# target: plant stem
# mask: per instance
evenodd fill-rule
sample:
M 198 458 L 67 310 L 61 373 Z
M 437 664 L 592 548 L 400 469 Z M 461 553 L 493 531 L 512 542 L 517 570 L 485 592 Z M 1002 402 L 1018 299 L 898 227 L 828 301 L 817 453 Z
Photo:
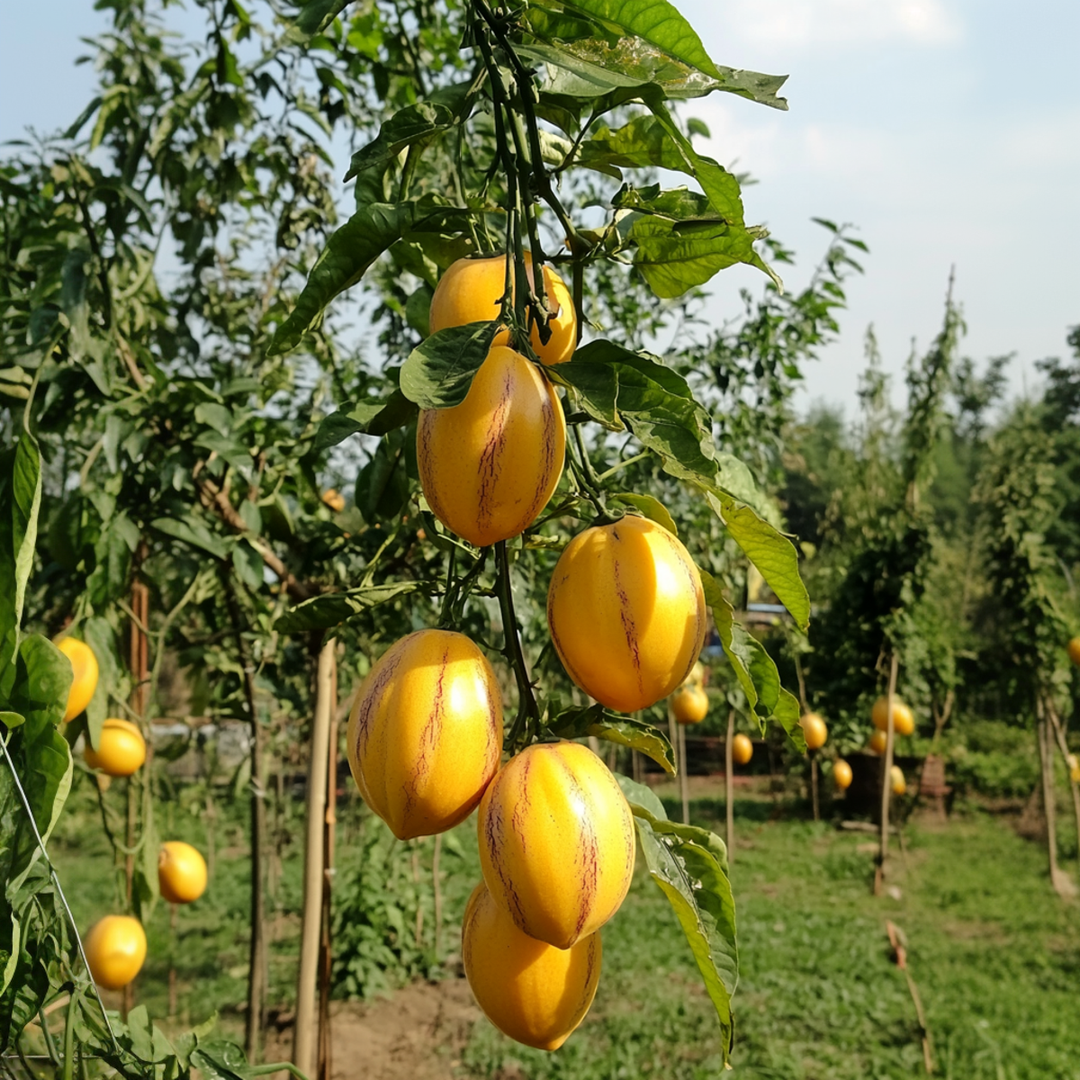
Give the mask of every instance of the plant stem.
M 519 695 L 518 712 L 507 740 L 507 749 L 513 754 L 518 748 L 519 741 L 523 745 L 537 734 L 539 725 L 539 712 L 529 677 L 522 649 L 513 605 L 511 581 L 505 540 L 500 540 L 495 545 L 497 569 L 497 589 L 504 630 L 504 654 L 513 667 Z

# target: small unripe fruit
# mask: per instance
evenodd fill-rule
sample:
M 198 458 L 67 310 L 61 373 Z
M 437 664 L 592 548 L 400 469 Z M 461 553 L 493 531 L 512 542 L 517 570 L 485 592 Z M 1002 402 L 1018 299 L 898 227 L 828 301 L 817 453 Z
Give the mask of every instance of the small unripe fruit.
M 827 727 L 823 719 L 817 713 L 807 713 L 800 719 L 800 724 L 803 730 L 807 748 L 813 750 L 820 748 L 827 741 Z
M 162 896 L 168 902 L 181 904 L 195 901 L 204 893 L 207 883 L 207 867 L 201 853 L 191 845 L 181 841 L 168 841 L 163 844 L 159 852 L 158 867 L 159 890 Z
M 749 737 L 742 733 L 738 733 L 733 737 L 732 752 L 733 760 L 735 764 L 744 765 L 749 763 L 753 755 L 753 745 Z
M 63 722 L 68 722 L 84 711 L 89 704 L 95 692 L 99 678 L 99 667 L 95 654 L 87 644 L 73 637 L 66 637 L 56 643 L 57 647 L 68 659 L 72 667 L 73 677 L 63 717 Z
M 146 744 L 140 729 L 133 722 L 117 718 L 109 718 L 104 721 L 100 735 L 98 748 L 95 752 L 87 739 L 84 751 L 84 759 L 89 767 L 115 777 L 130 776 L 140 768 L 146 759 Z
M 672 695 L 671 701 L 673 714 L 677 722 L 684 724 L 695 724 L 703 721 L 708 711 L 708 697 L 705 691 L 700 685 L 685 684 Z
M 140 970 L 145 960 L 147 949 L 145 933 L 139 921 L 133 917 L 124 915 L 111 915 L 103 918 L 96 923 L 84 939 L 84 948 L 92 977 L 99 986 L 111 990 L 121 989 L 133 980 Z
M 899 699 L 894 697 L 893 702 L 893 723 L 895 734 L 902 736 L 910 736 L 914 731 L 914 717 L 909 707 Z M 872 710 L 872 722 L 875 728 L 881 731 L 887 731 L 888 721 L 888 700 L 886 696 L 881 696 L 876 700 Z
M 851 785 L 853 777 L 852 769 L 849 763 L 843 759 L 837 759 L 833 767 L 833 780 L 838 790 L 845 791 Z
M 419 630 L 398 641 L 377 661 L 362 684 L 350 714 L 346 739 L 350 768 L 366 804 L 385 821 L 400 840 L 442 832 L 461 822 L 473 811 L 498 768 L 502 750 L 503 728 L 501 697 L 495 673 L 479 648 L 462 633 L 439 630 Z
M 660 525 L 643 517 L 627 516 L 610 525 L 590 527 L 575 537 L 562 553 L 551 578 L 548 597 L 548 621 L 552 640 L 567 673 L 579 687 L 609 708 L 628 713 L 646 708 L 670 694 L 687 678 L 702 647 L 706 628 L 706 610 L 700 575 L 689 553 L 677 538 Z
M 618 783 L 600 759 L 584 745 L 565 741 L 532 745 L 508 761 L 485 792 L 478 815 L 479 847 L 483 877 L 494 898 L 524 934 L 565 950 L 600 928 L 618 910 L 629 888 L 634 864 L 635 838 L 632 814 Z
M 496 1027 L 518 1042 L 539 1049 L 553 1051 L 577 1028 L 591 1006 L 599 979 L 602 955 L 601 936 L 594 932 L 564 951 L 525 935 L 491 895 L 483 882 L 473 891 L 467 906 L 462 929 L 462 957 L 465 973 L 478 1004 Z

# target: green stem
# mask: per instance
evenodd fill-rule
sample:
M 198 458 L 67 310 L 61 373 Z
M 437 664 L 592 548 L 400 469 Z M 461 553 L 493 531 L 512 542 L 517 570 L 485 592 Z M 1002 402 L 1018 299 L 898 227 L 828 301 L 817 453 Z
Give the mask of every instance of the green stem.
M 70 997 L 67 1009 L 64 1038 L 64 1054 L 62 1070 L 62 1080 L 73 1080 L 75 1051 L 75 1018 L 80 1002 L 81 994 L 80 990 L 74 990 Z
M 61 1063 L 56 1048 L 54 1040 L 48 1026 L 48 1020 L 42 1008 L 38 1010 L 38 1016 L 39 1022 L 42 1030 L 47 1052 L 50 1059 L 54 1066 L 59 1067 Z
M 539 732 L 539 711 L 530 681 L 522 648 L 513 604 L 510 571 L 505 540 L 500 540 L 495 545 L 498 580 L 497 590 L 504 629 L 504 654 L 514 670 L 519 696 L 518 712 L 507 740 L 507 748 L 512 754 Z
M 597 477 L 597 482 L 602 482 L 614 475 L 621 470 L 639 461 L 647 459 L 651 457 L 651 453 L 646 451 L 623 460 Z
M 441 608 L 439 622 L 440 626 L 450 626 L 450 616 L 456 591 L 454 587 L 454 576 L 457 548 L 451 547 L 448 557 L 446 579 L 443 602 Z

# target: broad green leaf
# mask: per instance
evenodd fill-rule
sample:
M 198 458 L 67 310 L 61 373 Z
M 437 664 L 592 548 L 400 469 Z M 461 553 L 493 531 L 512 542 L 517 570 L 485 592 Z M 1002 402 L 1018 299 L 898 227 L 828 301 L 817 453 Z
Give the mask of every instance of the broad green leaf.
M 83 638 L 93 651 L 98 663 L 99 677 L 95 692 L 86 710 L 88 736 L 92 746 L 96 749 L 99 742 L 102 725 L 109 712 L 110 692 L 116 693 L 119 672 L 116 661 L 116 645 L 114 632 L 107 620 L 99 617 L 91 617 L 81 627 Z
M 11 664 L 16 655 L 26 587 L 32 568 L 35 549 L 42 488 L 40 454 L 36 440 L 24 432 L 13 449 L 0 454 L 0 580 L 4 583 L 0 590 L 0 700 L 6 697 L 12 682 Z
M 467 394 L 474 375 L 487 357 L 498 328 L 497 321 L 472 323 L 438 331 L 414 349 L 401 369 L 400 388 L 405 397 L 423 409 L 442 409 L 460 404 Z
M 332 629 L 349 618 L 375 606 L 415 592 L 435 592 L 438 586 L 424 581 L 403 581 L 393 584 L 368 586 L 336 593 L 330 593 L 314 597 L 299 604 L 279 616 L 274 625 L 276 631 L 284 633 L 299 633 L 314 630 Z
M 639 511 L 646 517 L 661 525 L 675 536 L 679 536 L 677 526 L 670 514 L 661 502 L 653 496 L 630 493 L 618 493 L 609 497 L 612 500 L 632 506 Z
M 17 713 L 6 711 L 0 711 L 0 723 L 6 726 L 9 730 L 22 725 L 25 721 L 25 717 Z
M 157 518 L 150 523 L 151 528 L 181 541 L 223 560 L 229 558 L 232 543 L 214 534 L 201 522 L 196 519 L 182 520 L 167 518 Z
M 403 108 L 382 124 L 378 136 L 371 142 L 353 154 L 349 170 L 343 179 L 347 182 L 365 169 L 384 167 L 406 148 L 428 141 L 442 132 L 449 130 L 458 120 L 457 111 L 449 105 L 431 101 L 425 101 Z M 460 84 L 459 104 L 464 101 L 466 92 L 471 84 Z
M 417 405 L 407 399 L 400 390 L 395 390 L 386 401 L 345 402 L 338 411 L 324 418 L 321 422 L 313 444 L 313 451 L 318 452 L 338 444 L 351 435 L 359 433 L 377 436 L 382 436 L 395 429 L 409 424 L 417 414 Z
M 564 5 L 572 10 L 576 9 L 655 45 L 671 56 L 715 78 L 722 78 L 721 73 L 709 57 L 700 39 L 689 23 L 672 4 L 664 0 L 573 0 Z
M 689 945 L 720 1024 L 726 1061 L 732 1038 L 731 1000 L 738 983 L 738 955 L 734 899 L 726 873 L 726 850 L 720 838 L 703 829 L 674 823 L 654 812 L 658 801 L 650 790 L 624 776 L 617 776 L 618 780 L 631 806 L 638 835 L 649 873 L 671 904 Z
M 794 544 L 748 506 L 742 505 L 722 491 L 706 492 L 706 498 L 740 548 L 758 569 L 771 589 L 788 610 L 799 627 L 805 631 L 810 620 L 810 603 L 808 593 L 799 573 L 798 554 Z
M 275 333 L 269 349 L 269 355 L 278 355 L 295 348 L 305 334 L 320 318 L 327 305 L 340 293 L 358 283 L 371 266 L 415 221 L 417 212 L 415 203 L 386 204 L 374 203 L 362 207 L 330 237 L 325 248 L 313 268 L 292 312 Z
M 654 760 L 671 776 L 675 773 L 674 753 L 667 737 L 653 725 L 637 719 L 608 711 L 599 703 L 584 709 L 571 709 L 556 717 L 549 726 L 549 730 L 559 737 L 571 739 L 592 736 L 637 750 Z
M 734 619 L 734 611 L 715 579 L 707 572 L 699 569 L 706 603 L 712 612 L 715 626 L 726 655 L 763 733 L 765 720 L 771 718 L 779 722 L 800 751 L 805 753 L 805 743 L 799 723 L 798 704 L 792 695 L 782 688 L 775 664 L 762 644 Z
M 290 44 L 303 44 L 312 37 L 324 31 L 348 5 L 349 0 L 301 0 L 301 8 L 293 24 L 285 37 Z

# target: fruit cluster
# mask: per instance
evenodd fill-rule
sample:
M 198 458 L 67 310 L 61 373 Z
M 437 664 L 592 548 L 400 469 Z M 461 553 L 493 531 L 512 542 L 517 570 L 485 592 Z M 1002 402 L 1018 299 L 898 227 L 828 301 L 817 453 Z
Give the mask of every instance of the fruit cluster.
M 84 939 L 84 948 L 91 975 L 97 984 L 106 989 L 118 990 L 129 984 L 142 968 L 147 952 L 146 934 L 139 920 L 131 915 L 107 915 L 94 924 Z M 146 761 L 146 744 L 139 727 L 133 722 L 118 718 L 104 719 L 96 750 L 86 737 L 84 752 L 86 764 L 106 778 L 132 776 Z M 160 895 L 170 903 L 185 904 L 197 900 L 205 890 L 208 876 L 206 864 L 198 850 L 183 841 L 168 841 L 163 843 L 158 855 L 158 875 Z M 66 724 L 85 711 L 96 691 L 99 678 L 99 665 L 93 650 L 83 642 L 69 635 L 58 642 L 57 647 L 71 664 L 73 677 L 63 718 Z
M 619 908 L 632 880 L 635 846 L 632 812 L 614 776 L 588 747 L 569 741 L 532 743 L 503 764 L 503 716 L 499 688 L 491 665 L 476 644 L 457 631 L 419 630 L 396 642 L 371 668 L 350 710 L 346 755 L 364 801 L 402 839 L 438 833 L 463 821 L 476 807 L 483 878 L 469 900 L 462 927 L 462 954 L 467 977 L 480 1006 L 498 1028 L 523 1044 L 554 1051 L 582 1021 L 597 989 L 602 951 L 598 931 Z M 689 675 L 705 637 L 706 608 L 698 569 L 678 538 L 651 520 L 631 516 L 585 529 L 566 546 L 552 574 L 546 608 L 552 642 L 570 678 L 599 703 L 626 713 L 646 708 L 672 693 Z M 461 404 L 420 413 L 416 451 L 423 495 L 435 516 L 450 530 L 481 548 L 519 535 L 538 517 L 561 479 L 567 430 L 559 396 L 539 366 L 509 346 L 509 334 L 501 330 Z M 431 331 L 498 318 L 509 270 L 506 257 L 459 260 L 442 277 L 431 301 Z M 545 290 L 553 315 L 546 344 L 534 326 L 529 344 L 544 365 L 569 361 L 577 342 L 577 322 L 568 290 L 556 273 L 544 267 Z

